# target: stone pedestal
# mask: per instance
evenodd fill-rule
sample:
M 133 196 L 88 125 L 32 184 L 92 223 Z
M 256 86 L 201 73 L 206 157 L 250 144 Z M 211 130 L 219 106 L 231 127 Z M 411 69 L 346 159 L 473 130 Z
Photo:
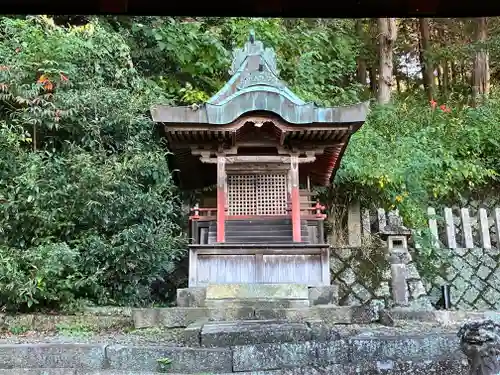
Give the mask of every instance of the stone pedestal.
M 216 284 L 205 287 L 195 287 L 180 289 L 177 290 L 177 307 L 209 307 L 218 306 L 223 304 L 242 305 L 246 306 L 253 305 L 266 306 L 279 308 L 294 307 L 304 307 L 320 305 L 337 305 L 338 301 L 338 289 L 337 285 L 333 285 L 310 287 L 298 284 Z
M 409 255 L 406 249 L 390 249 L 389 258 L 391 273 L 391 286 L 393 302 L 395 306 L 409 306 L 409 301 L 407 283 L 407 270 L 406 265 L 409 259 Z

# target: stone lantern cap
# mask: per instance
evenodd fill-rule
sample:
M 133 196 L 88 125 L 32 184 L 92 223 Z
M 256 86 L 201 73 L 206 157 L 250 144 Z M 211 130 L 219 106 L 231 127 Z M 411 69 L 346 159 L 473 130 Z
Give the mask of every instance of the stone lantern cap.
M 404 226 L 401 217 L 397 214 L 391 211 L 388 215 L 388 222 L 386 226 L 381 230 L 380 235 L 384 241 L 390 236 L 403 236 L 408 239 L 411 235 L 411 230 Z

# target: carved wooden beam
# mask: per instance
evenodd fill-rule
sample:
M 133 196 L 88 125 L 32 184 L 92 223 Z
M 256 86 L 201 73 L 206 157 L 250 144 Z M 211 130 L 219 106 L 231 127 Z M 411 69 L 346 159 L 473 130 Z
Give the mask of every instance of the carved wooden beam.
M 310 156 L 319 155 L 324 153 L 325 146 L 320 147 L 306 148 L 301 149 L 297 149 L 294 151 L 292 151 L 283 147 L 277 147 L 277 151 L 279 155 L 290 155 L 292 152 L 297 153 L 304 153 L 308 156 Z
M 225 159 L 226 164 L 245 163 L 281 163 L 279 164 L 291 163 L 291 156 L 241 156 L 226 156 Z M 311 163 L 316 160 L 316 156 L 309 156 L 305 157 L 296 158 L 298 163 Z M 201 156 L 200 160 L 202 163 L 213 164 L 217 164 L 217 158 L 213 158 L 205 156 Z

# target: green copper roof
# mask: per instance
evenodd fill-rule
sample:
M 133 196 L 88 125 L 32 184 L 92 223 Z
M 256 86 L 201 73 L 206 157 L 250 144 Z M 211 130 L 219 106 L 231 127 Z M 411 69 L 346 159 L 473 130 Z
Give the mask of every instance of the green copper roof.
M 179 107 L 161 106 L 155 106 L 151 110 L 154 121 L 166 123 L 200 123 L 221 125 L 231 123 L 245 113 L 255 111 L 266 111 L 274 113 L 280 116 L 286 121 L 293 124 L 322 123 L 356 123 L 365 121 L 368 110 L 368 102 L 358 104 L 353 106 L 333 108 L 319 108 L 312 102 L 306 103 L 295 94 L 280 80 L 276 62 L 276 54 L 272 48 L 264 48 L 263 42 L 255 40 L 253 30 L 243 48 L 233 50 L 233 60 L 229 72 L 232 76 L 224 86 L 204 104 L 200 106 L 183 106 Z

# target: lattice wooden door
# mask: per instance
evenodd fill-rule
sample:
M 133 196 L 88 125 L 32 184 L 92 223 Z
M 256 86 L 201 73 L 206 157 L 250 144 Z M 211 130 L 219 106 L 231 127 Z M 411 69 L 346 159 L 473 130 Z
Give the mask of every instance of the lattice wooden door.
M 257 215 L 261 216 L 270 215 L 285 215 L 287 206 L 287 176 L 283 174 L 238 175 L 232 174 L 228 176 L 228 211 L 229 215 Z

